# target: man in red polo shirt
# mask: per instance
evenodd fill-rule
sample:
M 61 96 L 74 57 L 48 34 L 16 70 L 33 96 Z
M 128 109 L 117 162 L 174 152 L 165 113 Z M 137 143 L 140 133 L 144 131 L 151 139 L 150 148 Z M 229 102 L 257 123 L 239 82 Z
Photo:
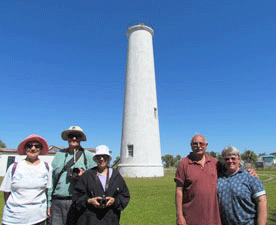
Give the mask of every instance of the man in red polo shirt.
M 217 164 L 218 160 L 205 154 L 208 144 L 205 137 L 201 135 L 195 135 L 191 141 L 192 152 L 186 157 L 182 159 L 176 172 L 176 175 L 174 179 L 176 183 L 176 195 L 175 199 L 176 207 L 177 225 L 221 225 L 218 201 L 216 190 L 217 180 Z

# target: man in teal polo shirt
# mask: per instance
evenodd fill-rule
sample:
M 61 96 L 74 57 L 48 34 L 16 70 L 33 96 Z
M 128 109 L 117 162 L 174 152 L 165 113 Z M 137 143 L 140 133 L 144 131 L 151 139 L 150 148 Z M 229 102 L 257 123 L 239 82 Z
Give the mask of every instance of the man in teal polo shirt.
M 80 144 L 81 141 L 86 141 L 86 136 L 81 128 L 77 126 L 71 126 L 68 130 L 64 130 L 61 135 L 62 139 L 68 141 L 69 147 L 60 151 L 56 154 L 52 163 L 52 172 L 53 170 L 52 179 L 53 183 L 52 187 L 49 191 L 48 196 L 48 205 L 49 225 L 65 225 L 67 220 L 67 215 L 72 203 L 72 192 L 75 185 L 78 179 L 86 170 L 96 166 L 96 164 L 93 160 L 93 153 L 83 149 Z M 74 168 L 78 168 L 74 170 Z

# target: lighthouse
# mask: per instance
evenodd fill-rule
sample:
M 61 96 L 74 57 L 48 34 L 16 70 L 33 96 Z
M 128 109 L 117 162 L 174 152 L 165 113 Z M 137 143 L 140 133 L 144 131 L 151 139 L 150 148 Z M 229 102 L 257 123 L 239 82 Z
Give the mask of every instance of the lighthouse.
M 124 107 L 122 131 L 120 162 L 118 168 L 123 177 L 159 177 L 164 176 L 164 172 L 161 157 L 159 125 L 156 88 L 154 61 L 153 44 L 152 40 L 154 32 L 151 27 L 141 24 L 132 26 L 127 29 L 128 45 L 125 84 Z

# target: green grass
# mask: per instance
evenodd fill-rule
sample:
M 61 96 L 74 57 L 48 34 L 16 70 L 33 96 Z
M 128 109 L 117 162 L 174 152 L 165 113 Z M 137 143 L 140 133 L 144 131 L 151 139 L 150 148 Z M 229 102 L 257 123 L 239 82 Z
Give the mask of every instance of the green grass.
M 130 202 L 126 209 L 122 213 L 120 225 L 171 225 L 175 224 L 175 206 L 174 202 L 175 188 L 175 184 L 173 180 L 175 170 L 170 171 L 172 172 L 165 173 L 165 176 L 161 178 L 127 178 L 125 179 L 130 190 L 131 196 Z M 265 186 L 267 192 L 268 204 L 268 224 L 275 224 L 276 222 L 276 171 L 257 171 Z M 0 191 L 0 205 L 2 209 L 4 205 L 3 193 Z M 0 211 L 0 215 L 2 218 L 2 211 Z M 0 182 L 3 180 L 0 177 Z
M 5 205 L 4 201 L 4 197 L 3 192 L 0 192 L 0 216 L 2 220 L 2 214 L 4 205 Z M 2 184 L 2 181 L 3 177 L 0 177 L 0 181 Z
M 174 174 L 170 173 L 161 178 L 125 178 L 131 194 L 131 199 L 129 204 L 126 209 L 122 212 L 121 223 L 122 225 L 139 224 L 162 224 L 166 225 L 171 224 L 175 224 L 175 208 L 174 201 L 175 185 L 173 180 Z
M 276 190 L 276 172 L 275 170 L 273 171 L 264 170 L 260 171 L 258 170 L 257 172 L 262 180 L 263 180 L 267 194 L 268 206 L 268 224 L 276 224 L 276 194 L 275 196 Z

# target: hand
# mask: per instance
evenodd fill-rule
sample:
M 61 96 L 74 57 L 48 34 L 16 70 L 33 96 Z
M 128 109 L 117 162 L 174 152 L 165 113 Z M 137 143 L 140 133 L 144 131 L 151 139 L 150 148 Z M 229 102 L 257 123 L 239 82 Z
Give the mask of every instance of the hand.
M 51 216 L 50 215 L 50 207 L 48 207 L 47 210 L 47 217 Z
M 85 173 L 85 170 L 81 169 L 83 168 L 78 168 L 79 170 L 79 174 L 76 176 L 75 176 L 71 174 L 69 175 L 71 178 L 72 179 L 77 179 Z
M 80 172 L 78 175 L 78 177 L 82 176 L 85 172 L 86 171 L 81 168 L 79 168 Z
M 92 204 L 95 208 L 102 208 L 99 202 L 100 199 L 101 201 L 102 197 L 96 197 L 88 199 L 88 204 Z
M 178 225 L 186 225 L 186 221 L 184 217 L 185 216 L 177 216 L 176 223 Z
M 108 207 L 115 203 L 115 198 L 111 197 L 106 197 L 107 202 L 105 207 Z
M 250 175 L 254 177 L 259 178 L 258 173 L 257 175 L 256 170 L 252 169 L 251 170 L 250 168 L 246 170 L 250 173 Z
M 78 176 L 78 177 L 82 176 L 85 172 L 85 170 L 81 168 L 80 167 L 80 172 Z

